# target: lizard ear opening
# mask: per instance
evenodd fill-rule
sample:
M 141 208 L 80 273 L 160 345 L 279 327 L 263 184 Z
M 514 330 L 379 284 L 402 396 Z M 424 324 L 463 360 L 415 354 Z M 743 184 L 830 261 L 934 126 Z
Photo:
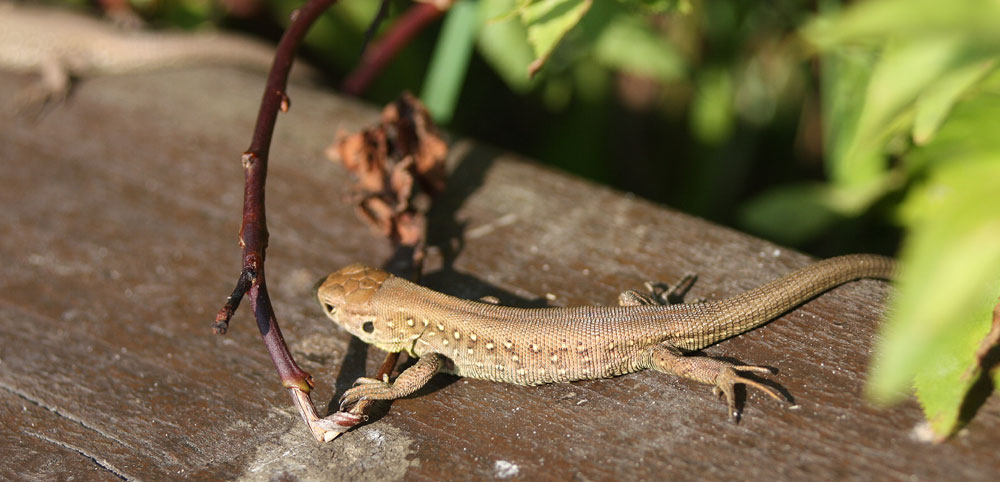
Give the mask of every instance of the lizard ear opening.
M 373 332 L 374 330 L 374 326 L 373 322 L 369 321 L 367 322 L 366 322 L 362 325 L 362 329 L 365 333 L 369 334 Z

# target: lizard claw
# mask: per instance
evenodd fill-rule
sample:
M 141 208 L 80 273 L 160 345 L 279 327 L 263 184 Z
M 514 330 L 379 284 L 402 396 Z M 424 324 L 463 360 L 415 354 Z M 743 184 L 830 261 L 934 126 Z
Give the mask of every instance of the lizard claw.
M 345 411 L 360 401 L 371 398 L 377 393 L 391 390 L 391 385 L 388 381 L 365 377 L 361 377 L 356 380 L 353 388 L 347 390 L 340 398 L 339 402 L 341 411 Z
M 690 273 L 684 276 L 677 284 L 672 286 L 666 283 L 647 281 L 644 285 L 645 291 L 635 290 L 627 290 L 621 293 L 619 297 L 619 304 L 623 306 L 662 305 L 670 305 L 683 303 L 685 295 L 691 288 L 697 279 L 697 275 Z M 693 303 L 700 303 L 706 300 L 703 298 L 699 298 Z
M 784 400 L 774 389 L 755 380 L 744 377 L 738 374 L 738 371 L 745 371 L 759 373 L 774 373 L 770 368 L 750 365 L 738 365 L 721 368 L 718 373 L 713 389 L 713 393 L 717 396 L 721 395 L 725 396 L 729 411 L 730 419 L 735 423 L 739 421 L 740 413 L 736 405 L 734 390 L 735 385 L 741 383 L 745 385 L 754 387 L 762 391 L 778 401 L 784 402 Z

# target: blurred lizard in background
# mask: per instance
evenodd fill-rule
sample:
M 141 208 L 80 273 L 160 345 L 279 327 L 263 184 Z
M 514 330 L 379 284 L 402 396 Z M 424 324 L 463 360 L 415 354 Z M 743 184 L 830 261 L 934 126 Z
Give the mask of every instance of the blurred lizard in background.
M 20 108 L 44 106 L 47 102 L 64 100 L 70 90 L 73 79 L 109 75 L 116 75 L 197 66 L 225 65 L 267 72 L 273 60 L 273 47 L 248 38 L 213 32 L 155 32 L 121 29 L 110 23 L 61 9 L 15 4 L 0 1 L 0 70 L 40 75 L 40 82 L 21 93 L 17 103 Z

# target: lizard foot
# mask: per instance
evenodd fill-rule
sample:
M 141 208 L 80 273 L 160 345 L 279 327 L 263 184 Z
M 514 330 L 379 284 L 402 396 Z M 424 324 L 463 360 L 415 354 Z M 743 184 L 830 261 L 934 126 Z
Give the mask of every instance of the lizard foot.
M 382 380 L 364 377 L 357 379 L 354 387 L 346 391 L 340 400 L 341 412 L 362 400 L 391 400 L 406 396 L 413 393 L 426 384 L 434 374 L 438 372 L 444 364 L 445 358 L 435 353 L 431 353 L 419 358 L 416 363 L 403 371 L 393 382 L 389 382 L 388 374 L 384 376 Z
M 697 275 L 689 273 L 684 276 L 677 284 L 672 286 L 666 283 L 649 281 L 644 284 L 645 291 L 635 290 L 627 290 L 621 293 L 619 297 L 619 304 L 623 306 L 653 305 L 667 305 L 683 303 L 683 298 L 693 285 L 697 279 Z M 705 298 L 698 298 L 692 302 L 697 303 L 705 302 Z
M 720 368 L 715 379 L 713 389 L 713 393 L 717 396 L 723 395 L 726 399 L 730 418 L 734 423 L 739 421 L 740 413 L 736 405 L 734 390 L 735 385 L 741 383 L 747 386 L 751 386 L 760 390 L 780 402 L 784 402 L 784 399 L 780 396 L 776 390 L 755 380 L 744 377 L 738 374 L 739 371 L 773 374 L 773 370 L 767 367 L 748 365 L 734 365 Z
M 725 396 L 728 406 L 730 419 L 734 422 L 738 421 L 740 416 L 734 392 L 735 385 L 742 384 L 759 389 L 774 398 L 780 401 L 784 400 L 776 390 L 756 380 L 742 376 L 739 372 L 774 373 L 771 369 L 766 367 L 750 365 L 737 365 L 727 361 L 702 356 L 688 355 L 677 348 L 668 344 L 662 344 L 655 347 L 649 355 L 650 368 L 662 372 L 676 375 L 713 386 L 713 393 Z
M 386 380 L 382 380 L 365 377 L 361 377 L 356 380 L 353 388 L 347 390 L 340 398 L 340 410 L 345 411 L 358 402 L 367 399 L 381 399 L 388 398 L 384 395 L 392 393 L 392 384 Z

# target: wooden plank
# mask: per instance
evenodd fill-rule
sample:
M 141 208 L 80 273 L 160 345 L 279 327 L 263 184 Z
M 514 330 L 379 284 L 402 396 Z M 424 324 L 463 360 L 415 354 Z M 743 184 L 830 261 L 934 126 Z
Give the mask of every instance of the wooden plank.
M 418 479 L 519 477 L 527 479 L 774 479 L 985 480 L 1000 471 L 993 449 L 998 440 L 999 401 L 990 398 L 966 433 L 939 447 L 916 442 L 909 433 L 922 419 L 914 402 L 886 410 L 869 406 L 862 397 L 863 382 L 887 285 L 867 280 L 838 288 L 764 328 L 705 350 L 710 354 L 778 367 L 777 380 L 793 395 L 800 408 L 792 410 L 754 391 L 748 392 L 743 422 L 735 426 L 707 387 L 652 372 L 565 385 L 522 387 L 441 376 L 418 394 L 382 407 L 369 423 L 328 444 L 314 443 L 291 407 L 244 307 L 226 337 L 212 337 L 208 325 L 235 281 L 240 257 L 236 242 L 242 190 L 239 154 L 246 145 L 264 81 L 255 75 L 223 70 L 193 70 L 152 75 L 86 80 L 68 101 L 36 121 L 0 118 L 0 165 L 5 183 L 0 193 L 0 334 L 3 338 L 0 389 L 5 435 L 0 438 L 0 474 L 5 478 L 59 475 L 164 479 L 179 477 L 268 479 L 285 474 L 305 479 Z M 458 141 L 451 156 L 452 185 L 431 216 L 433 251 L 425 284 L 466 298 L 494 294 L 506 303 L 535 306 L 614 303 L 618 292 L 650 280 L 674 281 L 690 271 L 701 276 L 690 296 L 725 297 L 809 263 L 806 256 L 466 141 Z M 350 188 L 342 170 L 321 156 L 338 128 L 356 129 L 378 118 L 375 111 L 314 88 L 299 85 L 291 90 L 293 109 L 279 121 L 268 185 L 269 283 L 280 323 L 294 355 L 318 380 L 314 398 L 322 410 L 357 377 L 375 370 L 382 357 L 328 324 L 312 298 L 311 287 L 322 275 L 352 261 L 380 264 L 390 254 L 340 201 Z M 16 92 L 32 78 L 0 74 L 0 92 Z
M 66 418 L 53 414 L 46 408 L 16 394 L 7 387 L 0 391 L 0 447 L 4 448 L 4 462 L 0 466 L 0 477 L 4 480 L 32 479 L 41 480 L 54 480 L 66 474 L 73 474 L 78 478 L 89 480 L 105 478 L 116 478 L 121 476 L 113 467 L 109 467 L 100 455 L 88 453 L 85 448 L 93 444 L 75 445 L 69 439 L 78 439 L 88 430 Z

